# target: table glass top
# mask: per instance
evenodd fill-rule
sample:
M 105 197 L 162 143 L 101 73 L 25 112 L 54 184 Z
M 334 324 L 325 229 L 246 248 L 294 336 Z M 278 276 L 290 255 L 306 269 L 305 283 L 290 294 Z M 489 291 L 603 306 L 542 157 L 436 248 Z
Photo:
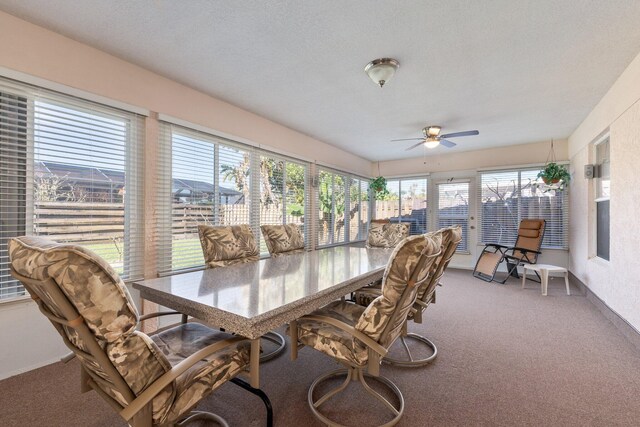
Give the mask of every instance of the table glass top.
M 264 259 L 259 261 L 220 268 L 208 269 L 137 282 L 133 283 L 135 288 L 154 294 L 162 293 L 165 297 L 178 299 L 192 303 L 202 304 L 244 317 L 250 318 L 327 291 L 340 284 L 386 266 L 393 249 L 368 248 L 348 246 L 337 246 L 318 250 Z

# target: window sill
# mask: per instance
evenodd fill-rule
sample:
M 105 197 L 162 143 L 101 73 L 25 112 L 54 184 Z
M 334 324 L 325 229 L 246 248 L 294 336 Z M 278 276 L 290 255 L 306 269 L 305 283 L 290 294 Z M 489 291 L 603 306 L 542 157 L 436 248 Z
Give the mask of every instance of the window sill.
M 29 302 L 32 301 L 32 300 L 29 295 L 26 295 L 22 296 L 4 299 L 0 299 L 0 307 Z

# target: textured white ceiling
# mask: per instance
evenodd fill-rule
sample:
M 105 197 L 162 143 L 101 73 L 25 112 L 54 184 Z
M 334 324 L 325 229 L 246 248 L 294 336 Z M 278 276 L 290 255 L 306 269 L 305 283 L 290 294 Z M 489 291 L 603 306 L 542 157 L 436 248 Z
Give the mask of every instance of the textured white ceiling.
M 425 155 L 422 148 L 404 152 L 411 142 L 391 143 L 389 139 L 419 137 L 422 126 L 439 123 L 445 133 L 478 128 L 480 136 L 456 139 L 458 151 L 525 143 L 569 136 L 640 50 L 640 1 L 636 0 L 500 0 L 384 1 L 362 0 L 283 1 L 139 0 L 0 0 L 1 10 L 86 43 L 348 151 L 374 161 Z M 381 90 L 362 71 L 371 59 L 387 56 L 395 58 L 402 63 L 397 75 Z M 430 153 L 448 150 L 440 147 Z

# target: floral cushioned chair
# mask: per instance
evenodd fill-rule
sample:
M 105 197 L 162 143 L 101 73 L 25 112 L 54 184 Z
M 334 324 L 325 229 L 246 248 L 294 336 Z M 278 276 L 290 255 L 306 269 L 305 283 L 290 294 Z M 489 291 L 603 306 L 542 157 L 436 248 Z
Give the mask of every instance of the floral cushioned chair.
M 369 228 L 368 237 L 366 243 L 366 247 L 373 247 L 392 248 L 409 235 L 410 228 L 410 224 L 406 223 L 373 222 L 372 220 Z
M 206 266 L 210 268 L 216 268 L 232 266 L 238 264 L 259 261 L 259 249 L 254 235 L 248 224 L 229 226 L 219 226 L 199 225 L 198 230 Z M 261 354 L 260 361 L 264 362 L 272 359 L 280 354 L 285 350 L 286 342 L 283 336 L 275 332 L 269 332 L 262 336 L 262 349 L 267 348 L 267 342 L 273 348 Z
M 261 225 L 261 231 L 269 252 L 273 256 L 277 256 L 302 252 L 304 251 L 304 234 L 301 226 L 297 224 L 287 224 L 285 225 Z
M 39 237 L 22 237 L 9 240 L 9 248 L 12 276 L 21 281 L 44 315 L 49 318 L 67 346 L 80 361 L 82 371 L 82 392 L 93 389 L 113 407 L 126 422 L 133 426 L 180 425 L 197 418 L 213 419 L 224 425 L 224 420 L 215 415 L 191 410 L 207 395 L 228 381 L 232 381 L 262 397 L 271 415 L 267 396 L 235 377 L 248 367 L 250 342 L 244 338 L 212 330 L 198 323 L 187 323 L 184 315 L 182 324 L 159 333 L 151 337 L 137 330 L 138 321 L 165 313 L 140 317 L 126 287 L 115 271 L 103 260 L 91 251 L 76 245 L 58 243 Z
M 311 347 L 331 357 L 346 367 L 323 375 L 313 382 L 308 393 L 308 402 L 313 413 L 319 420 L 328 425 L 339 425 L 319 412 L 319 407 L 330 398 L 347 387 L 350 381 L 357 381 L 372 395 L 394 414 L 393 420 L 385 425 L 393 425 L 401 418 L 404 408 L 404 401 L 400 390 L 389 380 L 379 375 L 380 360 L 400 335 L 409 312 L 412 308 L 418 293 L 419 286 L 428 279 L 433 263 L 440 252 L 441 242 L 440 236 L 417 235 L 406 238 L 397 245 L 388 263 L 383 276 L 381 295 L 371 302 L 367 308 L 348 301 L 336 301 L 310 314 L 290 323 L 289 331 L 292 342 Z M 313 399 L 314 390 L 319 384 L 327 379 L 346 374 L 346 380 L 341 386 L 317 400 Z M 384 397 L 369 387 L 365 380 L 365 375 L 375 378 L 389 388 L 398 398 L 399 404 L 396 408 Z M 292 345 L 292 359 L 297 357 L 298 345 Z M 364 373 L 366 368 L 369 374 Z
M 424 311 L 431 303 L 435 303 L 436 286 L 440 284 L 440 279 L 448 266 L 451 259 L 455 253 L 462 237 L 462 229 L 460 225 L 441 229 L 428 235 L 441 235 L 442 243 L 441 253 L 433 264 L 429 279 L 420 285 L 416 301 L 412 310 L 408 312 L 407 321 L 412 320 L 416 323 L 422 323 L 422 315 Z M 398 366 L 411 367 L 422 366 L 429 363 L 437 357 L 437 348 L 429 339 L 416 333 L 408 333 L 406 322 L 400 339 L 407 354 L 408 360 L 404 359 L 392 358 L 388 356 L 383 359 L 384 361 Z M 354 298 L 357 304 L 366 306 L 381 294 L 381 289 L 379 285 L 372 286 L 363 288 L 355 293 Z M 406 342 L 406 338 L 410 338 L 429 347 L 432 352 L 431 356 L 415 360 Z
M 259 250 L 253 232 L 247 224 L 227 226 L 218 226 L 198 225 L 198 231 L 200 240 L 206 265 L 211 268 L 222 267 L 259 260 Z

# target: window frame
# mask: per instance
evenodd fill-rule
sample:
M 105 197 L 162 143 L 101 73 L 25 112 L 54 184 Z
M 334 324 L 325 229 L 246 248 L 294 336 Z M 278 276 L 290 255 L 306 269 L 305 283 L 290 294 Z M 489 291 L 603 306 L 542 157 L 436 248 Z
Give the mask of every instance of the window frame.
M 119 125 L 122 129 L 123 147 L 110 146 L 116 139 L 113 134 L 98 145 L 97 150 L 105 155 L 99 158 L 113 162 L 115 152 L 122 156 L 123 187 L 128 189 L 122 192 L 122 213 L 123 217 L 120 254 L 122 271 L 120 275 L 126 282 L 141 279 L 144 274 L 144 219 L 139 212 L 144 212 L 143 187 L 143 153 L 145 138 L 145 127 L 141 110 L 130 111 L 92 100 L 74 96 L 6 78 L 0 76 L 0 92 L 23 98 L 27 117 L 25 127 L 26 170 L 24 180 L 20 185 L 20 190 L 24 192 L 24 227 L 11 233 L 11 237 L 23 235 L 40 235 L 35 228 L 38 222 L 35 209 L 36 165 L 45 162 L 55 164 L 56 160 L 46 160 L 47 155 L 41 158 L 40 150 L 64 153 L 67 141 L 78 141 L 79 146 L 70 148 L 76 153 L 71 160 L 59 163 L 63 166 L 93 168 L 98 167 L 82 157 L 88 154 L 77 154 L 79 147 L 89 144 L 92 134 L 97 138 L 103 138 L 107 128 L 116 129 Z M 29 298 L 26 291 L 20 284 L 11 294 L 0 298 L 0 304 Z M 42 129 L 53 130 L 52 136 L 43 137 Z M 75 245 L 86 246 L 86 241 L 72 241 Z M 39 117 L 41 111 L 45 111 L 43 118 Z M 121 172 L 115 166 L 112 171 Z M 97 122 L 92 122 L 92 117 L 96 117 Z M 94 182 L 92 177 L 88 183 Z M 10 278 L 1 285 L 9 282 Z
M 218 215 L 222 204 L 218 195 L 219 190 L 223 183 L 219 181 L 222 169 L 221 164 L 222 157 L 220 151 L 227 148 L 240 151 L 248 156 L 248 218 L 247 222 L 254 234 L 258 247 L 264 249 L 263 240 L 260 225 L 275 223 L 271 221 L 262 222 L 261 207 L 261 197 L 262 181 L 261 166 L 263 158 L 283 162 L 285 169 L 282 179 L 283 188 L 287 187 L 286 164 L 294 164 L 304 168 L 304 221 L 305 247 L 310 248 L 312 244 L 310 226 L 311 218 L 306 218 L 313 213 L 310 202 L 310 176 L 311 164 L 303 160 L 219 136 L 214 133 L 205 131 L 196 127 L 191 127 L 163 117 L 160 121 L 158 174 L 156 195 L 157 211 L 154 227 L 160 238 L 156 266 L 159 276 L 166 276 L 205 268 L 204 262 L 180 268 L 173 268 L 173 243 L 173 236 L 170 232 L 171 228 L 171 217 L 173 208 L 167 208 L 167 200 L 172 197 L 171 191 L 174 169 L 172 156 L 174 147 L 173 134 L 179 134 L 213 146 L 213 182 L 215 194 L 211 206 L 212 211 L 211 220 L 212 225 L 219 225 L 221 220 Z M 286 211 L 289 197 L 285 195 L 283 204 L 283 213 L 282 224 L 286 223 Z M 260 255 L 263 259 L 269 256 L 268 252 L 262 251 Z M 201 253 L 199 245 L 197 251 Z
M 608 171 L 609 187 L 611 182 L 611 140 L 608 132 L 592 144 L 592 153 L 595 166 L 596 174 L 592 182 L 592 187 L 593 195 L 591 203 L 592 217 L 592 223 L 590 230 L 592 235 L 591 239 L 591 258 L 595 258 L 602 262 L 609 263 L 611 246 L 610 241 L 610 222 L 608 226 L 607 238 L 608 242 L 607 252 L 608 258 L 603 257 L 598 251 L 598 234 L 599 222 L 598 209 L 601 203 L 606 204 L 607 210 L 607 216 L 610 220 L 610 203 L 611 195 L 610 188 L 608 194 L 601 194 L 603 167 L 605 159 L 609 169 Z M 599 150 L 605 143 L 607 146 L 606 158 L 601 159 Z

